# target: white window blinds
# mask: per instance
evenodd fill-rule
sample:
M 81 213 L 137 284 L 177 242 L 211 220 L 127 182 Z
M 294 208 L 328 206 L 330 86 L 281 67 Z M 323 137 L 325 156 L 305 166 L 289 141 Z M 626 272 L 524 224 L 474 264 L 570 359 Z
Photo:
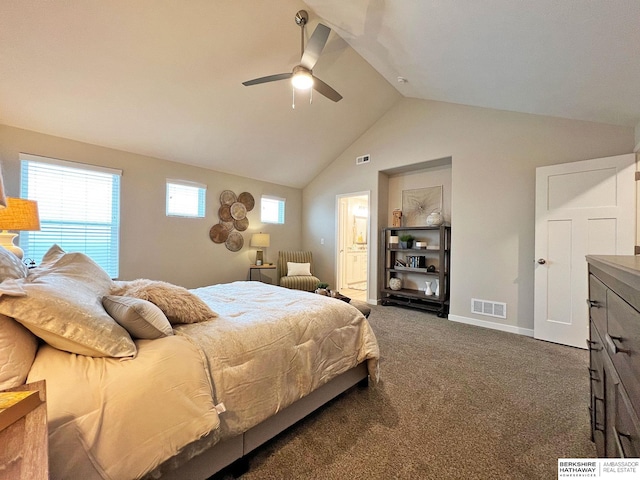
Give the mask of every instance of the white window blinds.
M 39 263 L 48 249 L 55 243 L 68 252 L 83 252 L 89 256 L 114 278 L 118 277 L 119 257 L 120 185 L 121 170 L 117 170 L 23 154 L 21 154 L 21 197 L 38 201 L 41 230 L 33 232 L 21 232 L 20 244 L 25 252 L 24 257 Z
M 166 216 L 178 216 L 200 218 L 205 217 L 206 191 L 206 185 L 187 181 L 171 179 L 167 179 L 166 184 Z
M 285 224 L 285 199 L 272 196 L 262 195 L 261 200 L 261 221 L 265 223 Z

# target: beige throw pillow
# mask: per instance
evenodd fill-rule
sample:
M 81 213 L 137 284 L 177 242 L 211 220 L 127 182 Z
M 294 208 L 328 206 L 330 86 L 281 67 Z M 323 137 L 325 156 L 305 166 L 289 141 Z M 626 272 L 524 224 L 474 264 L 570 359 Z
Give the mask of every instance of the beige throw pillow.
M 114 320 L 128 331 L 133 338 L 144 339 L 155 339 L 167 336 L 173 335 L 173 330 L 169 321 L 160 308 L 148 301 L 131 297 L 117 296 L 109 295 L 102 298 L 102 303 L 105 309 Z
M 287 262 L 287 276 L 311 276 L 310 263 L 301 263 Z
M 159 307 L 169 320 L 171 324 L 194 323 L 210 320 L 218 316 L 200 298 L 183 287 L 177 286 L 166 282 L 143 279 L 115 282 L 115 286 L 111 290 L 111 295 L 134 297 L 149 301 Z

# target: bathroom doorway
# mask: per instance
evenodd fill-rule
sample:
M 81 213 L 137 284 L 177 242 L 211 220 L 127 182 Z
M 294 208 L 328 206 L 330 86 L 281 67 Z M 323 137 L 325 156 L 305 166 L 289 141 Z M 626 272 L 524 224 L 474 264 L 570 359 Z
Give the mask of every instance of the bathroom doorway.
M 336 244 L 337 250 L 336 287 L 342 294 L 354 299 L 366 301 L 368 285 L 369 244 L 370 238 L 369 226 L 370 222 L 369 192 L 359 192 L 337 196 L 337 239 Z

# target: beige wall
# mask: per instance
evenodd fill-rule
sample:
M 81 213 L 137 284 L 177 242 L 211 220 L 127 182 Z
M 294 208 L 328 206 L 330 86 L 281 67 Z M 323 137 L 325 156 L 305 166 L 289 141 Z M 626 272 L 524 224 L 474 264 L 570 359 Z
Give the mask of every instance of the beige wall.
M 249 246 L 251 233 L 259 231 L 271 234 L 271 247 L 266 250 L 267 260 L 276 263 L 278 250 L 301 248 L 301 191 L 297 189 L 111 149 L 0 125 L 0 156 L 6 189 L 9 195 L 19 196 L 19 152 L 115 168 L 122 170 L 121 193 L 120 279 L 149 278 L 167 281 L 190 288 L 210 284 L 247 279 L 248 267 L 255 259 L 255 249 Z M 239 252 L 230 252 L 223 244 L 214 244 L 209 238 L 209 229 L 218 222 L 219 194 L 226 189 L 239 193 L 249 191 L 256 200 L 256 206 L 248 215 L 250 223 L 249 229 L 243 233 L 245 244 Z M 207 185 L 206 215 L 205 219 L 168 218 L 165 214 L 165 178 L 173 178 L 195 181 Z M 286 198 L 286 226 L 260 224 L 260 200 L 262 193 Z M 275 280 L 275 271 L 267 275 Z
M 388 201 L 388 177 L 378 171 L 451 157 L 452 276 L 451 313 L 453 317 L 501 322 L 510 331 L 529 333 L 533 327 L 534 223 L 535 167 L 627 153 L 634 149 L 634 128 L 621 127 L 412 99 L 402 99 L 303 190 L 303 246 L 313 251 L 318 277 L 335 279 L 335 196 L 347 192 L 371 190 L 371 206 L 379 206 L 378 216 L 372 214 L 372 252 L 377 253 L 380 228 L 387 219 L 387 212 L 395 206 Z M 507 303 L 508 319 L 475 316 L 469 311 L 471 297 Z M 378 298 L 375 286 L 379 276 L 377 255 L 370 262 L 370 299 Z M 371 154 L 371 164 L 355 166 L 355 157 L 365 153 Z M 324 245 L 320 245 L 320 237 L 325 239 Z

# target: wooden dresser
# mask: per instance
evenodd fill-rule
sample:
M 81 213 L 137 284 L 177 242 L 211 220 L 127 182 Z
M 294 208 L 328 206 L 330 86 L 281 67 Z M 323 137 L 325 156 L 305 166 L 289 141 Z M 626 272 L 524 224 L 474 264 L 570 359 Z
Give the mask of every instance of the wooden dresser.
M 640 458 L 640 256 L 587 256 L 589 275 L 589 310 L 590 314 L 588 347 L 590 352 L 590 413 L 592 437 L 599 457 Z

